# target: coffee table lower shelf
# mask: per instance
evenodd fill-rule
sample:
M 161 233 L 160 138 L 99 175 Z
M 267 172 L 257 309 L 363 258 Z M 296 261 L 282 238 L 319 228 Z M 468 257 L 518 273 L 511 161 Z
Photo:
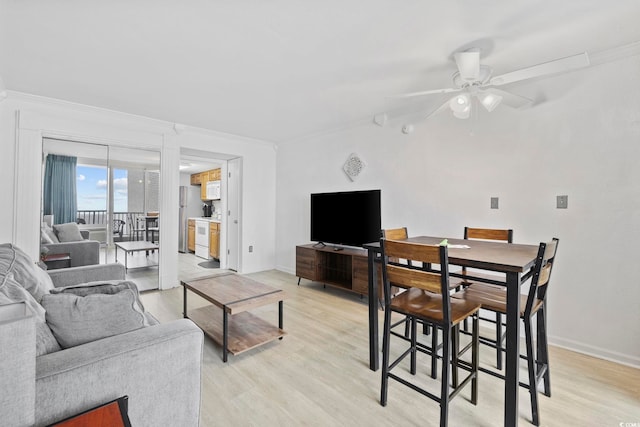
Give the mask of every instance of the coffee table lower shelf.
M 250 313 L 245 311 L 228 317 L 228 351 L 236 355 L 287 335 L 285 331 L 277 327 Z M 200 327 L 206 335 L 213 339 L 218 345 L 223 345 L 223 316 L 222 309 L 212 305 L 211 305 L 188 311 L 187 317 Z

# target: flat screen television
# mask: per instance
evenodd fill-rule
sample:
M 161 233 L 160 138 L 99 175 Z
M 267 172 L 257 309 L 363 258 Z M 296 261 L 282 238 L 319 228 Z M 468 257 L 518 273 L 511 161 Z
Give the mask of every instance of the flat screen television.
M 324 193 L 317 193 L 311 194 L 311 241 L 339 245 L 359 247 L 366 243 L 378 241 L 381 236 L 381 190 L 369 190 L 365 191 L 359 191 Z

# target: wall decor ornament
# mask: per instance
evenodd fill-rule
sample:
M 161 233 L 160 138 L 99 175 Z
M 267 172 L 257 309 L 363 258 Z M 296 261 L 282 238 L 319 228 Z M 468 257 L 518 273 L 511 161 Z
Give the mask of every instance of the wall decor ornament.
M 351 181 L 355 181 L 357 177 L 362 171 L 366 165 L 364 161 L 356 154 L 352 152 L 348 157 L 343 166 L 344 171 Z

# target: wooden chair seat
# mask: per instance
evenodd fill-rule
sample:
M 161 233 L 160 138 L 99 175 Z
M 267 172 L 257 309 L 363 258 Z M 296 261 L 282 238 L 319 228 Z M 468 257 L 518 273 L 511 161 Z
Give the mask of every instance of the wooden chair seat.
M 471 286 L 463 290 L 452 295 L 452 298 L 466 301 L 473 304 L 480 304 L 482 308 L 501 313 L 506 315 L 506 288 L 495 285 L 491 285 L 479 283 L 476 283 Z M 520 304 L 520 317 L 524 317 L 528 295 L 522 294 Z M 536 313 L 544 301 L 536 299 L 532 307 L 532 313 Z
M 410 288 L 407 291 L 395 296 L 391 301 L 391 306 L 393 310 L 412 316 L 416 316 L 433 323 L 443 324 L 442 297 L 440 294 L 435 294 L 416 288 Z M 480 304 L 462 299 L 451 299 L 451 321 L 453 325 L 456 325 L 466 318 L 475 314 L 481 308 Z

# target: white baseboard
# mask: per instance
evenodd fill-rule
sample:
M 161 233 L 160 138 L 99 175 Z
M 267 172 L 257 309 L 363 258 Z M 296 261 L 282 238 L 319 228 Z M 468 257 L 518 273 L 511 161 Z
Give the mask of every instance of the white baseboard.
M 284 272 L 295 276 L 295 270 L 292 269 L 284 266 L 276 266 L 276 270 Z
M 597 347 L 575 341 L 554 336 L 548 336 L 549 345 L 555 346 L 587 355 L 617 363 L 635 368 L 640 369 L 640 357 L 636 357 L 612 351 L 608 351 Z

